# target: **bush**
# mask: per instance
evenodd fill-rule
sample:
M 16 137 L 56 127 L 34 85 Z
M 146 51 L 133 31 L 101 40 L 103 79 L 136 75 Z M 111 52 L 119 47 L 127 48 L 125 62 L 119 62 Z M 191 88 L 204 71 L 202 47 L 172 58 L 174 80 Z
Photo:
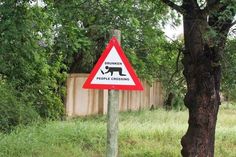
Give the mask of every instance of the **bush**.
M 28 124 L 39 119 L 39 115 L 38 114 L 33 108 L 31 105 L 24 102 L 18 97 L 17 96 L 17 92 L 8 85 L 4 84 L 0 84 L 0 131 L 3 132 L 9 132 L 14 129 L 14 127 L 21 124 L 24 125 Z
M 34 105 L 36 109 L 37 113 L 39 113 L 40 117 L 46 119 L 56 120 L 63 119 L 65 114 L 64 113 L 64 106 L 60 98 L 53 93 L 50 93 L 50 91 L 46 91 L 45 89 L 45 93 L 42 95 L 38 95 L 38 99 L 35 100 L 36 103 Z

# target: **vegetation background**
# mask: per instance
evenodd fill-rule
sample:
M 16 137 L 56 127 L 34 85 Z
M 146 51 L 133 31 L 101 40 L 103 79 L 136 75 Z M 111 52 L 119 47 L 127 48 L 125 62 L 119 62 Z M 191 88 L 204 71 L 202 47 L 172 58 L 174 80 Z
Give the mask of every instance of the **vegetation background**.
M 175 40 L 167 39 L 163 31 L 165 25 L 171 23 L 175 25 L 180 24 L 181 16 L 177 13 L 168 9 L 165 5 L 158 0 L 142 1 L 126 0 L 128 1 L 92 0 L 88 1 L 84 0 L 59 1 L 45 0 L 39 4 L 31 0 L 0 0 L 0 7 L 0 133 L 0 156 L 72 156 L 102 156 L 105 149 L 105 117 L 80 118 L 75 120 L 65 121 L 64 100 L 66 92 L 65 82 L 68 73 L 89 73 L 96 62 L 109 39 L 109 29 L 120 29 L 122 33 L 122 46 L 126 54 L 136 71 L 139 77 L 151 82 L 157 79 L 162 80 L 166 100 L 173 94 L 171 105 L 175 111 L 166 112 L 162 110 L 152 111 L 143 111 L 135 113 L 123 113 L 121 117 L 120 153 L 126 156 L 173 156 L 180 156 L 180 137 L 187 128 L 187 113 L 183 104 L 183 99 L 186 89 L 186 85 L 182 74 L 183 68 L 181 62 L 183 47 L 183 40 L 181 36 Z M 224 103 L 221 111 L 217 131 L 216 156 L 236 156 L 233 150 L 236 145 L 235 124 L 236 76 L 236 40 L 233 35 L 227 42 L 222 62 L 223 67 L 222 92 L 224 99 L 232 103 L 228 109 Z

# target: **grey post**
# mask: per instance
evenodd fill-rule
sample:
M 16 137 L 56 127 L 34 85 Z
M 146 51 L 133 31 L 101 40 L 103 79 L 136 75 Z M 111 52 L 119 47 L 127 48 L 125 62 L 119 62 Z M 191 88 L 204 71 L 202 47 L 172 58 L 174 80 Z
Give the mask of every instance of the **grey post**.
M 119 91 L 117 90 L 108 90 L 108 107 L 107 118 L 108 116 L 107 125 L 107 157 L 118 157 L 118 125 L 119 121 L 118 117 L 119 109 Z M 111 32 L 111 36 L 115 36 L 120 44 L 121 42 L 121 32 L 118 30 L 112 30 Z

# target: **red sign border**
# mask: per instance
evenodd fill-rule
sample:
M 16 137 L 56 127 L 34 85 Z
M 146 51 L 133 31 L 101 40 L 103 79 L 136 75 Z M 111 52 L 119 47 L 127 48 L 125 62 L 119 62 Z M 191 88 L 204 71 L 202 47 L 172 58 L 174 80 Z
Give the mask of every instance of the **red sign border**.
M 115 37 L 112 37 L 112 38 L 106 48 L 101 55 L 101 56 L 93 69 L 90 74 L 88 78 L 85 82 L 83 86 L 83 88 L 90 89 L 103 89 L 122 90 L 143 90 L 143 87 L 140 81 L 132 68 L 132 67 L 124 53 L 117 40 Z M 120 85 L 102 84 L 91 84 L 92 81 L 95 76 L 99 70 L 101 66 L 110 52 L 114 45 L 120 57 L 128 71 L 135 84 L 136 85 Z

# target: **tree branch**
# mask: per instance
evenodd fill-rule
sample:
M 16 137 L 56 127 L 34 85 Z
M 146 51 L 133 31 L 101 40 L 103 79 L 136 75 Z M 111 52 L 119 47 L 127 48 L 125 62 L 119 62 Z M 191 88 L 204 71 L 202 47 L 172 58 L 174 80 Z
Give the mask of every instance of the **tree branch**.
M 168 82 L 169 85 L 172 81 L 174 77 L 179 71 L 179 67 L 178 64 L 179 66 L 179 61 L 182 50 L 181 49 L 177 49 L 179 50 L 178 53 L 176 61 L 176 67 L 175 71 L 171 76 Z
M 181 6 L 177 5 L 173 2 L 169 0 L 161 0 L 161 1 L 173 9 L 182 14 L 184 14 L 184 10 Z

